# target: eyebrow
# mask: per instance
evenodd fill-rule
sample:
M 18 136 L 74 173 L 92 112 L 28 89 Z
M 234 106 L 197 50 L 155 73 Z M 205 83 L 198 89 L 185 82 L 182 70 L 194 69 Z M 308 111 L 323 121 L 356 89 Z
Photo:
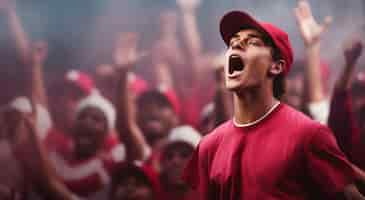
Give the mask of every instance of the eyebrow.
M 247 38 L 258 38 L 262 40 L 264 40 L 262 35 L 250 33 L 247 35 Z
M 246 38 L 258 38 L 264 41 L 264 39 L 262 35 L 253 33 L 248 33 Z M 233 35 L 232 38 L 236 38 L 240 37 L 239 33 L 237 33 Z

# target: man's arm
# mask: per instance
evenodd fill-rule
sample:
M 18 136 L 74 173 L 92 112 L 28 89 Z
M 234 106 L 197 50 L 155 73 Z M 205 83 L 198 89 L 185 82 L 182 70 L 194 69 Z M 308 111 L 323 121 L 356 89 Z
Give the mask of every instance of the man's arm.
M 201 3 L 201 0 L 176 0 L 179 7 L 182 17 L 183 32 L 184 40 L 186 44 L 188 51 L 188 55 L 191 60 L 190 61 L 192 68 L 192 75 L 194 81 L 199 81 L 202 77 L 201 78 L 202 72 L 202 66 L 199 66 L 199 60 L 202 56 L 202 47 L 200 35 L 198 28 L 197 22 L 197 18 L 196 13 L 200 3 Z
M 134 42 L 130 42 L 126 50 L 115 49 L 114 56 L 114 63 L 118 74 L 117 87 L 116 102 L 115 104 L 117 108 L 117 121 L 116 125 L 117 131 L 121 139 L 126 147 L 128 161 L 141 160 L 146 159 L 148 155 L 151 150 L 145 139 L 141 130 L 137 124 L 136 119 L 136 108 L 135 103 L 131 94 L 128 88 L 127 75 L 130 70 L 134 65 L 138 58 L 136 50 L 136 44 L 131 44 Z
M 22 23 L 16 11 L 15 6 L 15 0 L 0 0 L 0 12 L 3 12 L 5 15 L 7 23 L 9 28 L 10 34 L 14 40 L 18 58 L 19 58 L 25 68 L 24 72 L 27 78 L 27 75 L 30 81 L 29 86 L 27 83 L 26 87 L 30 86 L 29 90 L 30 95 L 35 102 L 35 104 L 40 104 L 46 107 L 47 101 L 44 83 L 42 71 L 43 69 L 43 65 L 48 53 L 48 48 L 47 43 L 41 41 L 35 42 L 31 45 L 27 34 L 23 27 Z
M 42 195 L 44 195 L 48 198 L 63 200 L 63 199 L 70 200 L 75 199 L 75 197 L 67 188 L 58 177 L 54 167 L 50 160 L 44 145 L 40 139 L 35 126 L 36 120 L 36 113 L 31 114 L 33 115 L 27 116 L 24 115 L 22 120 L 18 123 L 14 134 L 17 135 L 17 138 L 13 144 L 15 148 L 23 150 L 23 148 L 30 147 L 25 151 L 29 151 L 32 153 L 31 158 L 26 157 L 20 160 L 26 172 L 33 172 L 30 174 L 31 182 L 34 183 L 42 189 Z
M 336 83 L 336 88 L 339 88 L 345 90 L 350 89 L 352 81 L 351 82 L 353 75 L 355 67 L 355 66 L 362 52 L 363 46 L 363 45 L 360 39 L 355 38 L 351 38 L 350 40 L 345 42 L 344 49 L 343 54 L 344 52 L 345 61 L 345 65 L 339 78 Z
M 48 54 L 48 44 L 44 41 L 37 41 L 32 43 L 31 50 L 30 60 L 31 70 L 31 91 L 32 99 L 36 102 L 34 103 L 39 104 L 47 108 L 48 106 L 48 99 L 46 94 L 46 90 L 45 86 L 43 73 L 44 65 L 46 59 Z
M 360 134 L 359 130 L 355 121 L 355 117 L 352 110 L 352 103 L 350 90 L 351 86 L 351 82 L 355 68 L 355 65 L 362 52 L 362 44 L 360 40 L 352 38 L 352 39 L 346 42 L 344 46 L 345 65 L 342 70 L 341 74 L 335 84 L 335 89 L 331 100 L 331 104 L 328 124 L 334 133 L 341 149 L 343 150 L 352 161 L 356 161 L 358 155 L 354 155 L 354 149 L 359 148 L 358 141 L 360 138 Z
M 327 29 L 332 20 L 331 17 L 326 17 L 323 24 L 319 24 L 313 17 L 309 3 L 305 0 L 300 0 L 297 6 L 294 11 L 295 11 L 296 20 L 304 43 L 305 49 L 307 66 L 305 68 L 305 97 L 306 105 L 311 105 L 326 100 L 325 94 L 323 90 L 323 85 L 321 77 L 320 48 L 320 42 L 321 36 Z M 328 119 L 317 119 L 325 123 Z
M 300 0 L 295 10 L 295 14 L 299 28 L 304 44 L 306 53 L 307 65 L 305 69 L 309 92 L 309 102 L 314 102 L 318 101 L 323 100 L 324 96 L 321 80 L 320 73 L 320 40 L 321 36 L 327 29 L 332 20 L 331 17 L 326 17 L 323 24 L 319 24 L 313 17 L 309 3 L 305 0 Z
M 16 12 L 15 4 L 15 0 L 0 0 L 0 13 L 4 14 L 9 29 L 11 34 L 10 34 L 13 39 L 14 39 L 16 50 L 17 48 L 18 55 L 22 63 L 24 64 L 28 63 L 29 59 L 29 55 L 30 49 L 29 41 L 27 35 L 24 30 L 19 17 Z

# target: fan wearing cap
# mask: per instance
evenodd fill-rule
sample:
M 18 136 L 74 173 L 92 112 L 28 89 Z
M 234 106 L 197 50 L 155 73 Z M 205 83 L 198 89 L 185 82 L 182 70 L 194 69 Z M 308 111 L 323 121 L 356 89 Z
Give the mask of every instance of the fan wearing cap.
M 200 133 L 190 126 L 184 125 L 172 129 L 168 136 L 167 141 L 162 150 L 161 161 L 161 171 L 160 180 L 162 188 L 163 199 L 187 200 L 192 199 L 197 199 L 196 191 L 190 189 L 188 185 L 181 180 L 181 176 L 184 168 L 201 138 Z
M 184 172 L 184 180 L 198 190 L 200 199 L 208 200 L 217 199 L 221 200 L 246 199 L 316 199 L 331 198 L 344 194 L 358 199 L 362 197 L 354 186 L 354 173 L 350 163 L 339 149 L 330 130 L 287 105 L 279 101 L 284 90 L 283 83 L 285 76 L 289 71 L 293 59 L 293 55 L 288 35 L 276 26 L 268 23 L 258 21 L 246 13 L 239 11 L 228 12 L 220 21 L 220 31 L 223 39 L 227 46 L 225 70 L 225 87 L 234 93 L 234 115 L 232 119 L 224 123 L 202 139 L 195 151 Z

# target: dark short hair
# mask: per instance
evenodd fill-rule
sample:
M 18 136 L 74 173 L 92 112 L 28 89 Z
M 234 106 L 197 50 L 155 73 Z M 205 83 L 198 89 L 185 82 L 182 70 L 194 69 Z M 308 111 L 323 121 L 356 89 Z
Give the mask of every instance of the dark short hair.
M 281 73 L 273 78 L 273 94 L 275 98 L 279 99 L 283 96 L 286 91 L 286 82 L 285 75 L 282 73 Z M 274 61 L 278 61 L 282 59 L 280 51 L 275 45 L 273 41 L 265 34 L 264 33 L 264 37 L 268 37 L 263 40 L 268 43 L 266 44 L 272 47 L 272 57 Z
M 148 105 L 156 105 L 161 108 L 168 108 L 173 109 L 173 107 L 170 101 L 169 100 L 164 94 L 159 91 L 154 89 L 155 90 L 149 90 L 145 92 L 142 93 L 137 99 L 137 105 L 139 108 L 144 107 Z

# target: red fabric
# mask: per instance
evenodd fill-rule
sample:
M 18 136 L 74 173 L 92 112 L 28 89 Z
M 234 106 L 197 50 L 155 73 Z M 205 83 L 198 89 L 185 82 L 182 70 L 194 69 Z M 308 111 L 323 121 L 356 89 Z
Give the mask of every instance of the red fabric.
M 337 146 L 335 139 L 329 129 L 311 120 L 304 115 L 286 105 L 282 104 L 264 120 L 254 126 L 243 128 L 235 127 L 231 120 L 225 123 L 209 134 L 202 140 L 185 170 L 183 178 L 198 190 L 202 200 L 264 199 L 298 200 L 305 199 L 311 199 L 311 195 L 330 196 L 338 192 L 342 192 L 345 186 L 353 182 L 354 173 L 350 164 Z
M 136 75 L 135 76 L 132 81 L 130 81 L 128 86 L 130 90 L 131 90 L 136 94 L 134 95 L 138 96 L 149 89 L 148 84 L 145 80 L 140 77 Z
M 156 198 L 157 199 L 161 198 L 161 187 L 158 174 L 151 166 L 145 164 L 140 167 L 140 168 L 146 177 L 147 177 L 151 184 Z
M 87 95 L 91 93 L 94 88 L 95 90 L 95 85 L 93 80 L 89 74 L 76 70 L 70 70 L 66 73 L 65 78 L 65 80 L 83 91 Z
M 267 34 L 272 40 L 280 52 L 281 57 L 285 60 L 286 64 L 284 70 L 285 75 L 290 71 L 291 65 L 293 62 L 293 51 L 287 33 L 279 28 L 269 23 L 261 22 L 257 21 L 248 14 L 244 12 L 238 11 L 232 11 L 223 16 L 220 23 L 220 32 L 223 39 L 227 46 L 229 46 L 230 38 L 236 33 L 240 31 L 243 27 L 247 27 L 254 28 L 263 32 Z
M 73 146 L 71 137 L 64 133 L 52 129 L 46 138 L 45 143 L 50 153 L 51 159 L 56 166 L 56 170 L 60 177 L 68 188 L 74 193 L 81 196 L 87 196 L 100 190 L 104 187 L 104 185 L 110 181 L 110 175 L 115 168 L 121 161 L 115 159 L 111 152 L 120 145 L 120 143 L 116 134 L 108 134 L 107 138 L 106 138 L 101 151 L 93 157 L 86 160 L 75 160 L 73 156 Z M 100 163 L 100 167 L 98 166 L 95 167 L 95 163 Z M 71 172 L 75 174 L 71 176 Z
M 339 144 L 340 148 L 344 151 L 351 161 L 355 163 L 359 167 L 364 170 L 365 168 L 365 158 L 364 156 L 365 150 L 364 146 L 361 141 L 360 134 L 360 130 L 357 124 L 355 117 L 352 112 L 352 103 L 351 94 L 350 90 L 343 90 L 335 88 L 333 96 L 331 100 L 330 112 L 328 122 L 329 127 L 331 128 Z

